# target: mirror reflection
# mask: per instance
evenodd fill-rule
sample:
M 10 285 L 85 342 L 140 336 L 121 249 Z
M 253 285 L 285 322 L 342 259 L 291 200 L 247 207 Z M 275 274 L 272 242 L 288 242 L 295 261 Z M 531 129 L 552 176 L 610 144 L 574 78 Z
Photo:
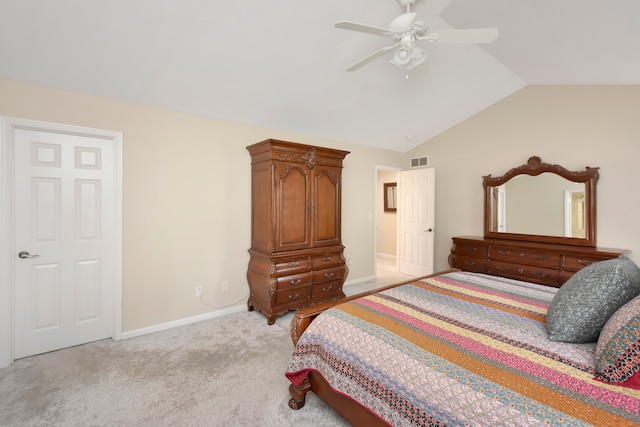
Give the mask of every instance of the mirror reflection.
M 553 173 L 547 172 L 537 176 L 521 175 L 515 176 L 501 186 L 491 187 L 492 200 L 491 207 L 491 219 L 490 231 L 501 233 L 511 233 L 569 237 L 574 238 L 585 238 L 585 184 L 571 181 Z
M 396 212 L 397 208 L 397 185 L 396 181 L 391 183 L 383 183 L 384 191 L 384 212 Z

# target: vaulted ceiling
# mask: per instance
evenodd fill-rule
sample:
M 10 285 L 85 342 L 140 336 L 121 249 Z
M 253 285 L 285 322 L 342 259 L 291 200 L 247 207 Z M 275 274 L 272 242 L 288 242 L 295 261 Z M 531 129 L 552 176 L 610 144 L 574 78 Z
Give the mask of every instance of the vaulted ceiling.
M 344 70 L 377 49 L 392 44 L 384 37 L 337 29 L 333 25 L 343 19 L 386 28 L 403 10 L 396 0 L 115 0 L 105 1 L 67 0 L 3 0 L 0 6 L 0 77 L 167 109 L 404 152 L 424 142 L 527 85 L 640 85 L 640 0 L 454 0 L 430 25 L 430 29 L 497 27 L 500 37 L 490 45 L 426 45 L 428 58 L 423 65 L 407 73 L 389 64 L 391 53 L 351 73 Z M 427 0 L 418 0 L 412 10 L 420 14 Z

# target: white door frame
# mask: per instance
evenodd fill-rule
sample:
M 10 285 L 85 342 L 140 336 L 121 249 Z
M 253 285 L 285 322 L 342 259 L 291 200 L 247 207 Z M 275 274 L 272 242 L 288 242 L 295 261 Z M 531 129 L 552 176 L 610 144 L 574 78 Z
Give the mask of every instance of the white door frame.
M 114 195 L 113 199 L 114 213 L 114 222 L 112 226 L 114 248 L 113 258 L 114 262 L 113 317 L 112 338 L 119 341 L 122 337 L 122 133 L 113 131 L 42 122 L 32 120 L 4 117 L 0 117 L 0 202 L 2 206 L 0 210 L 0 262 L 0 368 L 7 367 L 13 362 L 14 352 L 14 266 L 16 250 L 14 246 L 14 192 L 13 188 L 14 172 L 13 168 L 14 162 L 13 135 L 15 129 L 22 129 L 69 134 L 103 139 L 112 142 L 114 147 Z

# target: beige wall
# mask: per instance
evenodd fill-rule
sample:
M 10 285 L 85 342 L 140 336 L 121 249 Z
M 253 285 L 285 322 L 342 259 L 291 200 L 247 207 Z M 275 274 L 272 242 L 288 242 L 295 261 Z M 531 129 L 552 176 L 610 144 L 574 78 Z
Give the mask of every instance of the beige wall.
M 352 260 L 348 280 L 371 276 L 374 270 L 374 222 L 368 218 L 375 212 L 375 165 L 398 166 L 402 157 L 400 153 L 351 145 L 287 132 L 244 125 L 197 116 L 166 111 L 0 79 L 0 115 L 119 131 L 123 134 L 123 332 L 210 312 L 211 308 L 200 303 L 194 295 L 195 286 L 204 285 L 204 300 L 217 308 L 240 299 L 239 305 L 245 305 L 248 288 L 245 277 L 250 243 L 250 156 L 244 147 L 267 138 L 276 138 L 352 151 L 344 163 L 343 186 L 343 243 L 347 248 L 344 256 Z M 229 292 L 219 291 L 223 279 L 229 282 Z
M 600 167 L 600 178 L 597 188 L 598 207 L 597 238 L 599 246 L 631 249 L 631 259 L 640 265 L 640 227 L 638 223 L 640 208 L 640 191 L 636 188 L 640 182 L 640 86 L 583 87 L 579 86 L 529 86 L 456 126 L 409 153 L 411 157 L 429 155 L 431 165 L 436 169 L 436 270 L 446 267 L 451 237 L 457 235 L 483 235 L 483 201 L 482 176 L 489 174 L 495 176 L 504 174 L 508 169 L 525 163 L 530 156 L 537 155 L 545 162 L 560 164 L 571 170 L 583 170 L 585 166 Z
M 348 281 L 374 275 L 374 222 L 369 219 L 375 211 L 375 169 L 378 165 L 401 167 L 412 157 L 429 155 L 431 166 L 436 169 L 436 270 L 446 267 L 451 235 L 482 235 L 482 176 L 489 173 L 497 175 L 537 154 L 546 162 L 562 164 L 570 170 L 599 165 L 601 177 L 598 187 L 598 241 L 601 246 L 629 248 L 633 259 L 640 264 L 640 228 L 637 224 L 640 207 L 640 192 L 633 188 L 640 180 L 640 87 L 528 87 L 406 154 L 402 154 L 285 132 L 156 109 L 0 79 L 0 115 L 119 131 L 123 132 L 123 331 L 129 331 L 212 311 L 193 296 L 196 285 L 205 285 L 205 300 L 217 307 L 240 299 L 244 305 L 247 288 L 245 276 L 250 240 L 250 160 L 246 146 L 267 138 L 277 138 L 352 151 L 344 161 L 343 189 L 343 242 L 347 248 L 345 256 L 352 261 Z M 230 292 L 218 291 L 222 280 L 229 281 Z

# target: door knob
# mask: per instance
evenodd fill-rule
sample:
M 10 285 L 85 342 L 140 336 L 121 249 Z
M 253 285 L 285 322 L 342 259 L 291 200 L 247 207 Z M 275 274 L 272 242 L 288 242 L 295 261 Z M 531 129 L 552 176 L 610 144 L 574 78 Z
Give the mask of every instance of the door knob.
M 432 228 L 428 228 L 430 229 L 425 230 L 425 232 L 432 232 L 433 231 Z
M 39 254 L 36 254 L 32 255 L 27 251 L 21 251 L 18 253 L 18 257 L 23 259 L 26 258 L 34 258 L 39 256 Z

